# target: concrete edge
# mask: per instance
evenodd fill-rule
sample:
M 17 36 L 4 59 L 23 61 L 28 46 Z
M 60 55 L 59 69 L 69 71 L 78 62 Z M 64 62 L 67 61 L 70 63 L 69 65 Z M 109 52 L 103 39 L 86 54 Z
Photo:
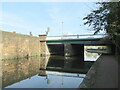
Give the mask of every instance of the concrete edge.
M 103 58 L 101 56 L 103 55 L 101 55 L 97 60 L 91 67 L 87 73 L 81 84 L 80 84 L 79 88 L 92 88 L 92 87 L 94 83 L 90 82 L 90 78 L 91 79 L 93 80 L 97 70 L 96 66 L 97 67 L 98 67 L 100 63 L 101 59 L 99 58 Z
M 19 35 L 32 37 L 37 38 L 38 38 L 40 37 L 28 35 L 26 34 L 16 33 L 5 31 L 0 29 L 0 33 L 1 32 L 12 34 Z

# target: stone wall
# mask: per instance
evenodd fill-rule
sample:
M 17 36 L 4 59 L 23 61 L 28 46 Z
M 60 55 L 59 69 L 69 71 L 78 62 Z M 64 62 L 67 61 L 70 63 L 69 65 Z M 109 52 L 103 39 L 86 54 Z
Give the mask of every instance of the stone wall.
M 42 51 L 41 54 L 41 56 L 49 56 L 50 54 L 48 47 L 46 43 L 46 37 L 48 36 L 44 35 L 39 35 L 40 44 L 41 48 L 40 46 L 40 51 Z
M 32 36 L 28 35 L 19 34 L 10 32 L 2 31 L 0 31 L 0 59 L 10 59 L 22 57 L 29 56 L 40 55 L 40 44 L 39 37 Z
M 0 30 L 0 59 L 2 59 L 2 49 L 3 45 L 2 40 L 2 32 Z
M 0 90 L 2 87 L 2 61 L 0 61 Z M 0 32 L 0 60 L 2 57 L 2 51 L 1 53 L 2 49 L 2 32 Z
M 2 87 L 2 61 L 0 61 L 0 90 Z

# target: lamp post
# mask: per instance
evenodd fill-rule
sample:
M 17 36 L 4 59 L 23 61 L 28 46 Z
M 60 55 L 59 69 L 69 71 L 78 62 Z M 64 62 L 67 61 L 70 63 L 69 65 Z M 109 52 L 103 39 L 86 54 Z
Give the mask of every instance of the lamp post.
M 61 35 L 63 35 L 63 24 L 64 22 L 62 20 L 61 24 L 62 22 L 62 26 Z
M 50 27 L 48 27 L 46 33 L 47 36 L 49 31 L 50 31 Z

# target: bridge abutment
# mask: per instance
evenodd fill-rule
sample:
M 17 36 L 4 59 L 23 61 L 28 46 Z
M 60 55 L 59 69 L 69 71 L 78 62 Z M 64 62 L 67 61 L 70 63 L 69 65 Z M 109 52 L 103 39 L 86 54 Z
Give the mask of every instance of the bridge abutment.
M 50 54 L 49 49 L 48 51 L 48 47 L 46 43 L 46 39 L 47 35 L 39 35 L 40 45 L 41 56 L 49 56 Z

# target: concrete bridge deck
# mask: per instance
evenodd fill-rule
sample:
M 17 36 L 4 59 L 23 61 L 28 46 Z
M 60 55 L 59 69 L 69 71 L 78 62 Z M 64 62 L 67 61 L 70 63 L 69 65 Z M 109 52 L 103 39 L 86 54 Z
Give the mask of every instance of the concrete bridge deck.
M 111 42 L 107 42 L 103 40 L 102 39 L 107 35 L 103 35 L 99 34 L 101 35 L 74 35 L 60 36 L 53 36 L 47 37 L 46 42 L 48 44 L 87 44 L 91 45 L 92 44 L 96 45 L 97 43 L 97 45 L 100 44 L 106 45 L 107 44 L 111 44 Z

